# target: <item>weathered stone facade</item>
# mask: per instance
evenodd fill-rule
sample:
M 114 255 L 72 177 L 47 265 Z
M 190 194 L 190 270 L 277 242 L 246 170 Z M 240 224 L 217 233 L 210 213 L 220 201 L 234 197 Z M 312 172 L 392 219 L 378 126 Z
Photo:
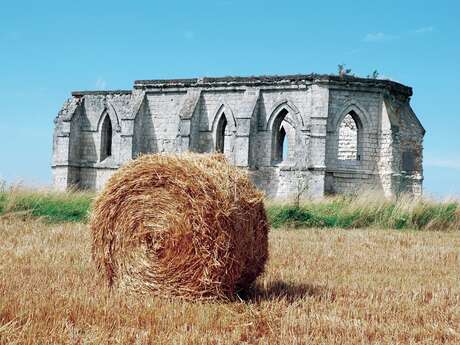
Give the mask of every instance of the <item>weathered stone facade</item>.
M 72 186 L 82 189 L 99 190 L 113 172 L 123 164 L 143 153 L 216 152 L 223 152 L 230 162 L 249 171 L 255 183 L 271 197 L 286 198 L 302 193 L 306 196 L 320 197 L 328 193 L 348 193 L 366 187 L 382 190 L 387 196 L 407 192 L 417 195 L 422 193 L 422 146 L 424 130 L 410 106 L 411 88 L 392 81 L 372 79 L 318 75 L 296 75 L 290 76 L 204 78 L 176 80 L 143 80 L 134 82 L 134 90 L 73 92 L 55 119 L 52 167 L 55 187 L 62 190 Z

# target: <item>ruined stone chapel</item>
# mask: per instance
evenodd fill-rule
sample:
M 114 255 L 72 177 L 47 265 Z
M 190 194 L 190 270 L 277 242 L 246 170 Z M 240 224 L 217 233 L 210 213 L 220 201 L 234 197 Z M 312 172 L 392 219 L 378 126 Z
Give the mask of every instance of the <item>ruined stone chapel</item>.
M 222 152 L 231 163 L 247 170 L 255 184 L 271 198 L 288 198 L 303 192 L 306 196 L 317 197 L 338 193 L 352 193 L 364 188 L 377 189 L 390 196 L 404 192 L 419 196 L 422 191 L 422 143 L 425 132 L 410 105 L 412 89 L 394 81 L 346 76 L 316 75 L 203 78 L 166 80 L 136 80 L 132 90 L 101 91 L 76 91 L 64 104 L 55 120 L 52 169 L 55 188 L 61 189 L 75 187 L 80 189 L 99 190 L 115 170 L 142 153 Z

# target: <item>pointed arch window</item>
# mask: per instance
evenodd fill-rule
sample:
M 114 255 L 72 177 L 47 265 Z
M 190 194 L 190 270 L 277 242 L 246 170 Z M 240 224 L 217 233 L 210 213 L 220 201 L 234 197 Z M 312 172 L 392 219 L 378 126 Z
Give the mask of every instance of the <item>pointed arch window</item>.
M 110 118 L 107 114 L 103 121 L 101 129 L 101 151 L 100 160 L 102 161 L 111 156 L 112 154 L 112 126 Z
M 338 133 L 338 160 L 358 161 L 362 159 L 361 150 L 361 138 L 362 126 L 358 116 L 353 110 L 344 117 L 339 126 Z
M 289 134 L 293 132 L 293 128 L 287 120 L 286 117 L 288 115 L 288 111 L 284 108 L 278 115 L 273 123 L 272 132 L 272 160 L 273 164 L 278 164 L 283 162 L 287 160 L 289 156 Z
M 278 159 L 279 161 L 283 161 L 287 156 L 287 148 L 288 148 L 286 136 L 286 131 L 283 125 L 281 125 L 281 127 L 279 130 L 279 134 L 278 146 L 279 146 L 277 150 L 278 154 Z M 286 149 L 286 153 L 285 151 Z
M 224 153 L 225 151 L 226 138 L 227 124 L 228 124 L 227 119 L 224 112 L 222 114 L 218 122 L 216 130 L 216 136 L 215 151 L 220 153 Z

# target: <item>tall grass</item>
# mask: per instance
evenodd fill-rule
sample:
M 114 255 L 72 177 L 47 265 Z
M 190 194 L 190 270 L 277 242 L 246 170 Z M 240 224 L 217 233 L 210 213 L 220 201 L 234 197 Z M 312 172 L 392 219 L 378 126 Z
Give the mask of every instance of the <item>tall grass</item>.
M 267 200 L 266 207 L 269 220 L 273 228 L 286 227 L 295 228 L 304 227 L 327 228 L 365 228 L 369 227 L 393 229 L 440 230 L 460 230 L 460 201 L 437 201 L 426 198 L 415 198 L 407 196 L 389 199 L 373 192 L 364 192 L 357 196 L 336 196 L 317 201 L 306 201 L 297 206 L 291 203 Z M 42 218 L 49 222 L 86 222 L 90 211 L 94 193 L 73 191 L 65 192 L 58 192 L 47 190 L 34 190 L 22 188 L 5 188 L 0 194 L 0 217 L 9 214 L 24 214 Z
M 338 196 L 315 202 L 305 202 L 298 207 L 287 203 L 267 202 L 267 211 L 270 222 L 274 228 L 285 226 L 294 228 L 299 227 L 356 228 L 374 227 L 391 229 L 442 230 L 460 230 L 460 205 L 458 201 L 436 201 L 425 198 L 415 198 L 408 196 L 388 199 L 378 194 L 369 192 L 354 196 Z
M 18 187 L 12 187 L 6 190 L 0 191 L 0 215 L 20 214 L 22 215 L 26 214 L 35 217 L 39 217 L 49 222 L 55 223 L 62 222 L 85 222 L 88 218 L 90 207 L 94 194 L 85 192 L 70 191 L 66 192 L 60 192 L 48 190 L 35 190 Z

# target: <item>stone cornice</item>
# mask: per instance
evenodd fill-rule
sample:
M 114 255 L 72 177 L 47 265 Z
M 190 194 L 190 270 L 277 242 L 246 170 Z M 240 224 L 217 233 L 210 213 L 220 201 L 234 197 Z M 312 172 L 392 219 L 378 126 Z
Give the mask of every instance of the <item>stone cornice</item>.
M 157 91 L 174 89 L 178 91 L 187 88 L 202 88 L 204 92 L 208 88 L 223 88 L 221 89 L 244 87 L 289 87 L 302 86 L 314 84 L 323 84 L 331 88 L 347 88 L 351 87 L 365 89 L 374 89 L 386 90 L 394 94 L 399 94 L 404 97 L 408 97 L 412 96 L 412 88 L 394 81 L 389 80 L 366 78 L 362 78 L 351 76 L 345 76 L 314 74 L 299 74 L 295 75 L 254 76 L 244 77 L 233 76 L 223 77 L 211 77 L 180 79 L 170 79 L 136 80 L 134 83 L 134 90 Z M 72 92 L 72 97 L 82 97 L 88 95 L 102 96 L 111 95 L 128 95 L 132 93 L 132 90 L 109 90 L 107 91 L 76 91 Z
M 130 94 L 133 92 L 130 90 L 109 90 L 107 91 L 74 91 L 70 94 L 75 97 L 81 97 L 87 95 L 109 95 L 126 94 Z
M 203 88 L 210 87 L 222 87 L 251 86 L 255 87 L 268 85 L 281 86 L 287 85 L 318 84 L 324 83 L 339 87 L 356 86 L 380 88 L 389 90 L 389 91 L 403 94 L 409 97 L 412 95 L 412 88 L 391 80 L 364 78 L 349 76 L 310 74 L 307 75 L 299 74 L 297 75 L 272 76 L 228 77 L 211 77 L 179 79 L 135 80 L 134 85 L 134 89 L 153 89 L 182 88 L 199 87 Z

